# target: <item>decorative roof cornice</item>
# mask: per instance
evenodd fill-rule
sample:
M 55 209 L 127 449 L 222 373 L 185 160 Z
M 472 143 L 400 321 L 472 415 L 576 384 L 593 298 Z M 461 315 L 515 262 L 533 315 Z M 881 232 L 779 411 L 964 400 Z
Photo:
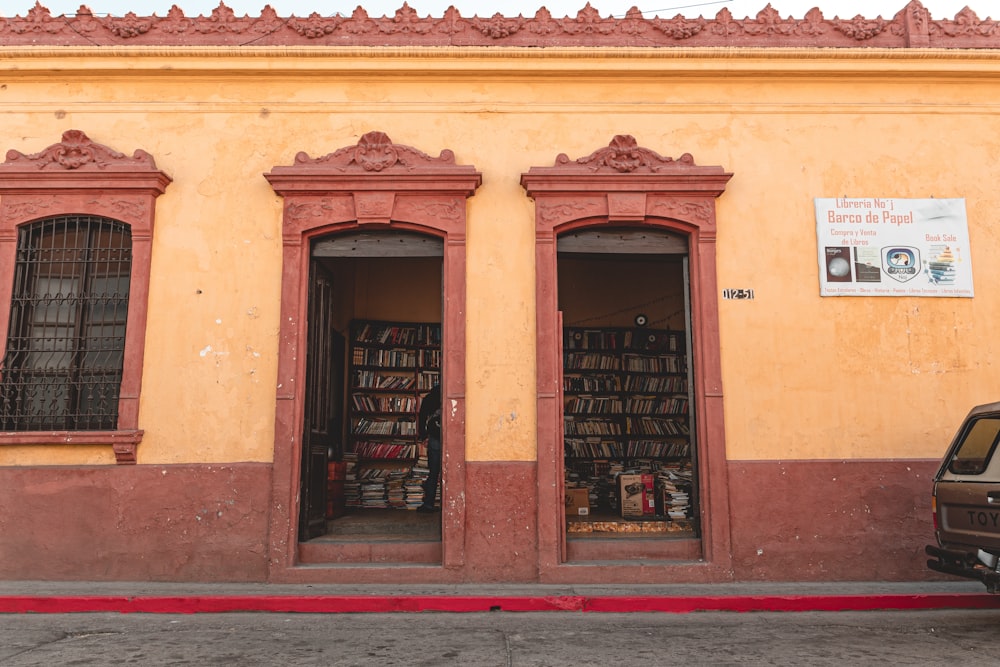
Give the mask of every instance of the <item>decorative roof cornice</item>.
M 0 18 L 0 47 L 43 46 L 162 46 L 166 47 L 253 46 L 437 47 L 442 46 L 487 47 L 603 47 L 660 48 L 678 47 L 911 48 L 1000 49 L 1000 21 L 981 19 L 967 7 L 950 20 L 934 20 L 918 0 L 913 0 L 890 19 L 877 18 L 828 19 L 815 7 L 802 18 L 782 18 L 768 3 L 754 18 L 735 19 L 725 7 L 712 20 L 701 17 L 645 18 L 635 6 L 623 18 L 603 17 L 588 3 L 574 17 L 554 18 L 544 6 L 532 17 L 464 17 L 452 6 L 440 17 L 421 17 L 406 3 L 391 17 L 372 18 L 359 6 L 351 16 L 335 16 L 281 17 L 267 4 L 258 17 L 238 17 L 222 1 L 210 16 L 187 17 L 175 4 L 164 17 L 141 17 L 131 12 L 122 17 L 96 15 L 84 5 L 73 15 L 54 16 L 38 2 L 22 17 Z

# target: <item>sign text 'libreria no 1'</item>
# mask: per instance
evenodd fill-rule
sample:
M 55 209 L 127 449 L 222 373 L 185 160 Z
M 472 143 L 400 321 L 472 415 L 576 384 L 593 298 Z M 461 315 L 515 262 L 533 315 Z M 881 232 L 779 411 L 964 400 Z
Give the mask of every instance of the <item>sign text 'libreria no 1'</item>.
M 964 199 L 845 198 L 815 198 L 821 296 L 894 296 L 973 297 L 973 287 L 967 223 Z

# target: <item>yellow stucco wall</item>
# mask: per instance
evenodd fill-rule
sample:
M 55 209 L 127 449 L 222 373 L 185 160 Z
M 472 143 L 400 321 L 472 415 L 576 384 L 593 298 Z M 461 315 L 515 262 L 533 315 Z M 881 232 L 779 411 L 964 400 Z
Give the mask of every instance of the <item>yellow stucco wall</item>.
M 272 460 L 281 263 L 281 201 L 261 174 L 292 161 L 299 150 L 318 157 L 350 144 L 373 129 L 434 156 L 446 148 L 483 174 L 483 184 L 468 202 L 467 289 L 467 458 L 471 460 L 533 460 L 535 456 L 534 208 L 518 181 L 531 166 L 551 166 L 560 152 L 576 159 L 605 146 L 614 134 L 632 134 L 641 145 L 673 158 L 690 152 L 699 165 L 720 165 L 734 174 L 718 204 L 718 287 L 754 288 L 753 301 L 720 301 L 721 352 L 728 456 L 740 459 L 937 458 L 969 405 L 997 400 L 993 326 L 1000 318 L 996 211 L 1000 209 L 1000 53 L 855 50 L 463 50 L 134 50 L 109 49 L 7 49 L 0 63 L 0 148 L 33 153 L 57 142 L 65 129 L 81 129 L 94 141 L 129 154 L 141 147 L 174 179 L 157 203 L 140 426 L 146 433 L 137 453 L 141 464 Z M 966 198 L 976 296 L 972 299 L 819 297 L 813 197 Z M 108 447 L 1 446 L 0 465 L 111 463 Z

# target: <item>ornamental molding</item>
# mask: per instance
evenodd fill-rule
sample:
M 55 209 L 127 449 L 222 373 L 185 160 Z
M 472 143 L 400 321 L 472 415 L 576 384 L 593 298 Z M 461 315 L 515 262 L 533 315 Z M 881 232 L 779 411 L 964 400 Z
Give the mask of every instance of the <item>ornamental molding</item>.
M 361 136 L 356 144 L 340 148 L 319 158 L 312 158 L 304 151 L 297 153 L 292 166 L 276 166 L 264 175 L 276 193 L 285 198 L 283 236 L 290 244 L 306 230 L 352 221 L 358 225 L 406 223 L 441 230 L 456 238 L 463 232 L 465 223 L 465 199 L 472 196 L 483 180 L 473 166 L 456 164 L 454 152 L 444 148 L 436 158 L 413 147 L 394 143 L 383 131 L 371 131 Z
M 306 17 L 281 17 L 267 4 L 258 16 L 238 16 L 223 2 L 207 16 L 188 17 L 176 4 L 163 16 L 139 16 L 132 12 L 120 17 L 97 15 L 84 5 L 75 14 L 54 16 L 38 1 L 24 16 L 0 17 L 0 47 L 105 46 L 158 46 L 169 47 L 228 46 L 266 47 L 270 46 L 417 47 L 421 46 L 606 47 L 658 48 L 673 47 L 832 47 L 1000 49 L 1000 21 L 980 18 L 966 6 L 951 19 L 934 19 L 918 0 L 913 0 L 891 17 L 828 18 L 816 7 L 801 18 L 783 17 L 769 3 L 754 17 L 736 19 L 725 7 L 712 18 L 682 16 L 646 18 L 635 6 L 623 17 L 602 17 L 588 2 L 574 17 L 555 18 L 543 6 L 531 17 L 518 16 L 464 17 L 452 6 L 441 17 L 421 16 L 405 2 L 392 16 L 372 17 L 359 5 L 351 15 L 322 16 L 315 12 Z
M 152 156 L 139 148 L 129 157 L 104 145 L 93 142 L 85 133 L 79 130 L 69 130 L 63 133 L 61 142 L 52 145 L 42 151 L 32 154 L 25 154 L 12 149 L 7 152 L 5 162 L 0 165 L 0 172 L 28 168 L 34 168 L 40 171 L 46 170 L 85 171 L 155 171 L 156 167 Z
M 353 193 L 358 191 L 426 194 L 431 191 L 438 192 L 449 191 L 467 198 L 481 183 L 481 175 L 471 166 L 457 164 L 453 151 L 444 148 L 436 158 L 410 146 L 393 143 L 386 133 L 381 131 L 370 131 L 359 138 L 357 144 L 340 148 L 321 157 L 313 158 L 303 151 L 297 153 L 292 166 L 276 166 L 265 176 L 279 194 L 286 196 L 292 193 L 300 195 L 329 196 L 333 193 Z M 362 205 L 373 206 L 377 203 L 369 196 Z M 300 218 L 311 213 L 295 212 L 291 216 Z
M 632 135 L 622 134 L 613 137 L 609 144 L 583 157 L 572 159 L 560 153 L 551 167 L 533 167 L 521 177 L 521 184 L 533 198 L 540 194 L 565 196 L 571 193 L 575 196 L 603 191 L 610 193 L 644 193 L 651 196 L 660 193 L 667 193 L 675 197 L 684 193 L 694 196 L 716 197 L 721 193 L 732 174 L 725 173 L 721 166 L 698 166 L 691 154 L 685 153 L 678 158 L 665 157 L 650 149 L 640 146 Z M 565 206 L 562 202 L 551 201 L 544 215 L 557 215 L 552 206 Z M 624 214 L 625 199 L 619 197 L 614 203 Z
M 319 158 L 310 158 L 306 152 L 299 152 L 295 158 L 296 166 L 308 167 L 313 166 L 343 172 L 353 171 L 374 173 L 399 171 L 408 172 L 428 168 L 455 167 L 455 159 L 452 151 L 444 149 L 437 159 L 413 147 L 393 143 L 386 133 L 379 131 L 372 131 L 363 135 L 355 146 L 344 147 Z
M 636 139 L 630 135 L 616 135 L 607 147 L 599 149 L 588 156 L 576 159 L 576 164 L 586 167 L 589 171 L 598 172 L 639 173 L 655 173 L 667 168 L 675 168 L 679 165 L 694 166 L 693 156 L 686 153 L 676 160 L 662 156 L 652 150 L 638 146 Z M 571 160 L 564 154 L 560 154 L 555 162 L 560 165 L 570 164 Z
M 547 198 L 539 199 L 536 203 L 536 215 L 549 229 L 567 221 L 602 216 L 607 214 L 606 199 L 596 195 L 583 202 L 581 199 L 571 200 L 563 197 Z
M 714 210 L 713 204 L 708 201 L 699 199 L 663 198 L 658 200 L 654 200 L 649 207 L 651 215 L 686 220 L 695 220 L 708 223 L 712 218 Z
M 326 219 L 340 221 L 352 219 L 354 212 L 353 203 L 347 194 L 338 197 L 304 198 L 294 201 L 287 201 L 285 207 L 285 214 L 287 218 L 298 221 L 314 219 Z
M 36 153 L 26 153 L 13 149 L 7 150 L 6 161 L 0 164 L 0 219 L 29 219 L 61 210 L 108 216 L 133 225 L 134 230 L 145 230 L 152 221 L 153 200 L 164 192 L 172 179 L 157 167 L 152 155 L 138 148 L 131 157 L 90 139 L 83 131 L 71 129 L 64 132 L 60 141 Z
M 632 135 L 615 135 L 607 146 L 575 160 L 560 153 L 551 167 L 533 167 L 521 175 L 521 185 L 535 202 L 536 238 L 543 238 L 557 228 L 569 225 L 604 223 L 632 225 L 645 225 L 655 218 L 675 220 L 688 223 L 704 231 L 714 230 L 714 199 L 722 194 L 732 174 L 725 172 L 721 166 L 698 166 L 688 152 L 676 159 L 665 157 L 650 149 L 640 146 Z

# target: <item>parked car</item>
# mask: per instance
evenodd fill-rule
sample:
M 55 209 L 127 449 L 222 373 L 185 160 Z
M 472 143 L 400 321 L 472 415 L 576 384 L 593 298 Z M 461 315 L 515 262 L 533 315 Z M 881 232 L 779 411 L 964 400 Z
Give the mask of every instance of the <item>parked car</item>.
M 1000 402 L 974 407 L 966 417 L 951 444 L 934 479 L 932 503 L 937 544 L 927 546 L 925 552 L 934 558 L 927 560 L 928 568 L 939 572 L 982 581 L 990 593 L 1000 592 L 1000 572 L 997 567 L 1000 556 L 1000 456 L 997 452 L 1000 439 Z

